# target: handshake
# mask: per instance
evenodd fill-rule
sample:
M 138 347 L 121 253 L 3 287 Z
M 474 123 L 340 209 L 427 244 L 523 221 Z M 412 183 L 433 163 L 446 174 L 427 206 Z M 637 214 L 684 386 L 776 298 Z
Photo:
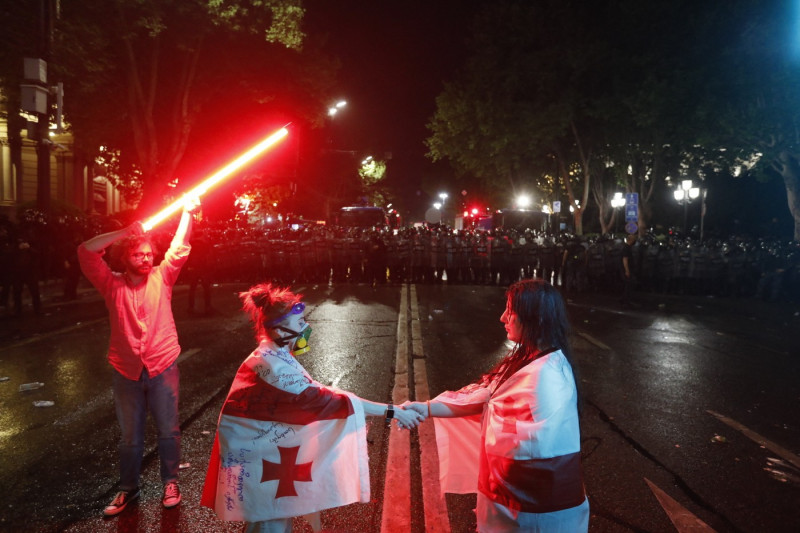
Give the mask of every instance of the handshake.
M 430 415 L 429 406 L 427 402 L 416 402 L 406 401 L 395 410 L 394 417 L 400 429 L 410 429 L 418 427 L 420 423 L 424 422 Z

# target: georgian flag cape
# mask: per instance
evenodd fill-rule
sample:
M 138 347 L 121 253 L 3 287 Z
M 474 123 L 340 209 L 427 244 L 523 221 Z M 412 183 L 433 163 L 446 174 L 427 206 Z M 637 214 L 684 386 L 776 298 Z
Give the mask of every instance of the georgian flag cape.
M 286 348 L 272 349 L 263 342 L 240 366 L 222 409 L 200 504 L 212 508 L 221 520 L 252 522 L 299 516 L 356 502 L 368 502 L 370 497 L 365 417 L 360 399 L 346 392 L 335 391 L 315 382 Z
M 483 414 L 458 418 L 435 418 L 435 430 L 440 463 L 440 480 L 442 492 L 463 493 L 481 493 L 495 504 L 504 506 L 513 512 L 546 513 L 567 509 L 581 505 L 585 499 L 580 457 L 580 440 L 576 389 L 571 367 L 561 351 L 555 351 L 538 358 L 519 370 L 492 393 L 488 387 L 472 384 L 458 391 L 442 393 L 434 400 L 454 405 L 484 404 Z

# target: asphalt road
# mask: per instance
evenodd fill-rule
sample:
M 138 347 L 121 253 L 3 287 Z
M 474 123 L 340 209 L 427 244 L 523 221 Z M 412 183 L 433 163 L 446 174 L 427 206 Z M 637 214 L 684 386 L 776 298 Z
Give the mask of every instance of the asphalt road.
M 582 442 L 585 479 L 592 508 L 592 532 L 672 532 L 701 522 L 716 531 L 795 532 L 800 524 L 800 425 L 795 409 L 800 395 L 800 343 L 795 335 L 800 319 L 795 307 L 755 301 L 640 295 L 636 309 L 621 309 L 612 295 L 587 295 L 569 301 L 583 397 Z M 111 402 L 110 369 L 103 358 L 108 332 L 103 304 L 88 289 L 78 302 L 60 303 L 53 295 L 46 301 L 45 316 L 0 317 L 0 377 L 10 378 L 0 383 L 0 531 L 241 531 L 241 524 L 224 524 L 197 504 L 219 409 L 238 365 L 254 346 L 251 332 L 234 293 L 247 285 L 225 285 L 214 288 L 215 315 L 193 316 L 185 311 L 186 287 L 177 286 L 174 306 L 181 342 L 183 465 L 181 480 L 184 502 L 177 510 L 162 510 L 153 435 L 149 437 L 142 501 L 115 519 L 105 520 L 98 515 L 115 491 L 117 430 Z M 308 319 L 314 329 L 312 349 L 301 361 L 314 378 L 374 400 L 388 400 L 394 386 L 402 286 L 343 285 L 334 287 L 300 287 L 308 304 Z M 431 395 L 469 383 L 507 352 L 499 317 L 505 304 L 501 286 L 415 286 L 409 306 L 409 325 L 415 321 L 419 347 L 409 356 L 425 366 Z M 381 423 L 371 423 L 369 432 L 372 502 L 323 513 L 323 525 L 330 531 L 380 532 L 389 432 Z M 411 432 L 410 531 L 425 531 L 418 451 L 427 444 Z M 450 530 L 474 531 L 473 497 L 447 496 Z M 18 393 L 19 383 L 44 382 L 42 389 Z M 33 407 L 37 400 L 52 400 L 53 407 Z M 295 531 L 311 531 L 301 520 L 295 520 Z

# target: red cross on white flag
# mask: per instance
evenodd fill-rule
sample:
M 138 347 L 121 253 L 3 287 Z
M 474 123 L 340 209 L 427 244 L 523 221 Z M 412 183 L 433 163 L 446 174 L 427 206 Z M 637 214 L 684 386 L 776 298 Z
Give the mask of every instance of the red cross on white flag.
M 365 418 L 360 400 L 348 393 L 331 390 L 312 380 L 287 350 L 272 351 L 259 348 L 241 365 L 222 409 L 205 483 L 201 504 L 214 509 L 220 519 L 251 522 L 299 516 L 352 503 L 369 501 L 369 477 L 367 460 Z
M 296 481 L 301 482 L 312 482 L 311 472 L 312 462 L 296 464 L 296 460 L 300 446 L 288 448 L 277 446 L 280 453 L 281 461 L 279 465 L 266 460 L 262 460 L 262 472 L 261 483 L 274 480 L 279 481 L 275 498 L 279 498 L 287 496 L 297 496 L 294 484 Z

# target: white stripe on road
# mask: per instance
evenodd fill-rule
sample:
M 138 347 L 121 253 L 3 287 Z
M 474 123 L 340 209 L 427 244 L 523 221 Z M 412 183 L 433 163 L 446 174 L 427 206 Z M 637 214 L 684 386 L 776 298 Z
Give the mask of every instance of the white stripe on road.
M 673 524 L 679 533 L 699 532 L 699 533 L 715 531 L 672 498 L 648 479 L 644 478 L 646 482 Z
M 602 349 L 608 351 L 612 350 L 609 347 L 597 339 L 586 333 L 581 331 L 575 330 L 576 334 L 582 337 L 589 342 Z
M 723 415 L 708 409 L 707 412 L 729 426 L 737 430 L 758 444 L 777 454 L 796 467 L 800 469 L 800 457 L 788 450 L 770 441 L 738 422 Z
M 192 348 L 182 352 L 179 356 L 176 361 L 176 363 L 180 363 L 186 360 L 196 354 L 200 352 L 202 350 L 199 348 Z
M 56 330 L 40 334 L 35 335 L 26 339 L 16 342 L 0 348 L 0 352 L 4 352 L 21 346 L 40 341 L 45 338 L 64 334 L 74 330 L 94 325 L 100 323 L 109 321 L 106 317 L 100 319 L 96 319 L 84 322 L 79 322 L 73 325 Z
M 420 425 L 418 429 L 420 449 L 420 464 L 424 511 L 425 529 L 426 533 L 450 533 L 450 527 L 446 503 L 442 494 L 439 481 L 439 466 L 438 449 L 436 443 L 434 422 L 430 420 Z M 415 389 L 415 401 L 428 401 L 430 397 L 425 357 L 422 340 L 416 287 L 412 284 L 411 291 L 411 330 L 414 362 L 413 366 Z

